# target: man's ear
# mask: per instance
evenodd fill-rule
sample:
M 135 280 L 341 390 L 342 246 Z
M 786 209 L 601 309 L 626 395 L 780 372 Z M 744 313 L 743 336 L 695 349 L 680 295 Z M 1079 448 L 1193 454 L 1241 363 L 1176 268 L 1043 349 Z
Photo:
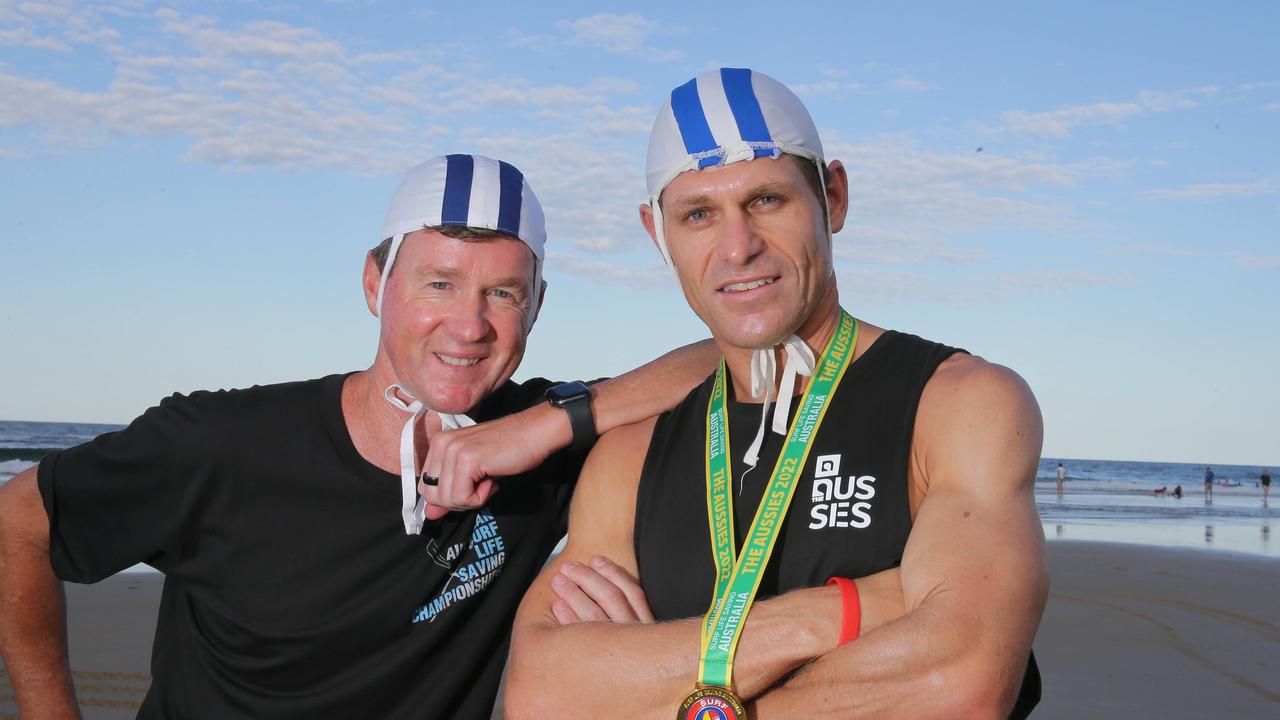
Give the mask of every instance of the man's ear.
M 641 222 L 655 247 L 661 255 L 661 248 L 658 244 L 656 236 L 655 225 L 655 220 L 652 207 L 646 203 L 639 206 L 639 213 Z
M 849 201 L 847 172 L 839 160 L 834 160 L 827 166 L 826 179 L 826 192 L 831 224 L 831 235 L 836 234 L 842 229 L 847 215 Z
M 374 317 L 378 317 L 377 304 L 378 292 L 382 274 L 372 252 L 366 254 L 362 283 L 367 306 L 370 312 Z

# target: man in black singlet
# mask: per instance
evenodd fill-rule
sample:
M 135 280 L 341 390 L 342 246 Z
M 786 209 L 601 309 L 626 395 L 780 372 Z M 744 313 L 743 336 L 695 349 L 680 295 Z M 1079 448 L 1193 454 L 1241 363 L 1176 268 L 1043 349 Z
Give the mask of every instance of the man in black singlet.
M 0 488 L 0 648 L 22 717 L 78 718 L 69 664 L 60 580 L 89 583 L 142 562 L 165 574 L 143 718 L 439 718 L 489 720 L 498 688 L 514 613 L 522 595 L 562 535 L 572 486 L 596 432 L 669 408 L 711 367 L 713 351 L 699 347 L 672 354 L 616 381 L 556 388 L 541 378 L 511 383 L 542 297 L 543 214 L 519 170 L 488 157 L 449 154 L 412 168 L 394 196 L 380 243 L 364 260 L 363 292 L 382 330 L 370 368 L 312 380 L 168 397 L 120 431 L 53 453 Z M 425 508 L 415 487 L 420 469 L 424 476 Z M 281 272 L 305 272 L 303 260 Z
M 1033 495 L 1043 427 L 1033 394 L 1014 372 L 956 349 L 868 324 L 841 310 L 829 236 L 843 227 L 848 206 L 847 175 L 839 160 L 826 163 L 812 119 L 792 92 L 759 72 L 727 68 L 700 76 L 674 90 L 658 117 L 649 144 L 649 204 L 641 207 L 641 221 L 676 272 L 690 306 L 708 326 L 723 355 L 723 367 L 670 413 L 606 434 L 587 461 L 571 511 L 568 546 L 533 585 L 516 617 L 506 703 L 509 718 L 614 716 L 621 705 L 629 717 L 735 717 L 740 710 L 756 718 L 824 716 L 882 718 L 1025 717 L 1039 700 L 1039 675 L 1029 652 L 1049 590 L 1043 539 Z

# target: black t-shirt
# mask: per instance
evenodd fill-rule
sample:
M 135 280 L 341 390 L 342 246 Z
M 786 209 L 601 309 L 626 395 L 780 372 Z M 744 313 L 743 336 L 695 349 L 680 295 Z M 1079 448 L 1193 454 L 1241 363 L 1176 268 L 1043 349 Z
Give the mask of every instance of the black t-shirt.
M 341 413 L 342 374 L 320 380 L 169 397 L 123 430 L 45 457 L 38 468 L 39 485 L 51 523 L 51 561 L 59 578 L 91 583 L 142 561 L 166 574 L 152 658 L 152 684 L 138 717 L 271 718 L 489 718 L 505 658 L 514 612 L 525 590 L 565 530 L 566 510 L 584 455 L 560 451 L 533 472 L 504 480 L 488 507 L 427 522 L 421 535 L 406 536 L 400 515 L 400 478 L 369 463 L 354 448 Z M 470 413 L 479 422 L 536 405 L 551 382 L 537 378 L 520 385 L 508 382 Z

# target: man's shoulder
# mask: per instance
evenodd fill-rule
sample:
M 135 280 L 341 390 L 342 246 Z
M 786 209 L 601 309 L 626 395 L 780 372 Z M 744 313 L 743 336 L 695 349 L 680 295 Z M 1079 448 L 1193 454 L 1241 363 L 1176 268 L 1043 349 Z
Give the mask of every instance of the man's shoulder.
M 996 400 L 1016 400 L 1031 393 L 1028 385 L 1018 373 L 1005 366 L 990 362 L 979 356 L 956 352 L 941 362 L 927 383 L 925 389 L 926 395 L 934 395 L 937 403 L 950 406 L 957 402 L 963 404 Z M 922 412 L 924 408 L 924 399 L 922 398 Z
M 334 375 L 314 379 L 254 385 L 248 387 L 198 390 L 187 393 L 175 393 L 160 401 L 158 407 L 169 412 L 190 412 L 208 416 L 235 415 L 265 411 L 269 412 L 293 406 L 312 406 L 319 401 L 322 388 L 328 384 L 334 384 L 339 391 L 343 375 Z
M 1016 466 L 1038 460 L 1043 425 L 1038 405 L 1027 383 L 1013 370 L 977 356 L 957 354 L 944 360 L 925 387 L 917 416 L 913 444 L 913 472 L 930 487 L 938 477 L 952 477 L 960 480 L 981 478 L 984 483 L 1001 473 L 993 466 L 1006 464 Z M 1024 479 L 1015 473 L 1010 479 L 1019 486 Z M 975 474 L 974 468 L 987 468 Z

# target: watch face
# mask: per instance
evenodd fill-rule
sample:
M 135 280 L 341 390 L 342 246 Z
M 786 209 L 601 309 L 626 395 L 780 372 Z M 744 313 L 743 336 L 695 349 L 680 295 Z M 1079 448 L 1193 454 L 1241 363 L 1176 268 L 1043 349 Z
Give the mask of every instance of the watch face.
M 554 386 L 548 389 L 546 393 L 547 399 L 554 404 L 558 405 L 573 400 L 590 396 L 590 390 L 583 382 L 573 381 Z

